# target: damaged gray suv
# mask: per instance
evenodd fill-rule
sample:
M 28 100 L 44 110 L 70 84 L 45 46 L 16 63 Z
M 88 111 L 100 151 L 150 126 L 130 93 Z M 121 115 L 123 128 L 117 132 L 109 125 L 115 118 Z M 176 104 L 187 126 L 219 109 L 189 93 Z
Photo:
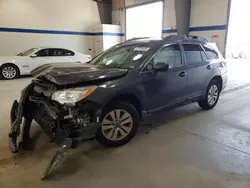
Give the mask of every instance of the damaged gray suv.
M 96 57 L 86 64 L 69 63 L 65 64 L 44 65 L 34 70 L 31 74 L 36 77 L 27 87 L 22 90 L 20 101 L 14 101 L 11 111 L 11 130 L 9 134 L 11 152 L 17 152 L 21 149 L 26 150 L 32 149 L 32 143 L 30 135 L 30 129 L 32 120 L 36 121 L 48 136 L 60 146 L 45 173 L 45 177 L 51 174 L 54 168 L 68 149 L 77 147 L 82 141 L 96 138 L 102 145 L 110 147 L 120 146 L 130 141 L 136 134 L 140 121 L 154 113 L 193 102 L 198 102 L 199 106 L 206 110 L 214 108 L 218 101 L 221 92 L 227 83 L 227 70 L 225 61 L 215 45 L 206 39 L 201 37 L 171 36 L 161 39 L 139 38 L 126 41 L 111 48 Z M 17 144 L 18 136 L 21 142 Z

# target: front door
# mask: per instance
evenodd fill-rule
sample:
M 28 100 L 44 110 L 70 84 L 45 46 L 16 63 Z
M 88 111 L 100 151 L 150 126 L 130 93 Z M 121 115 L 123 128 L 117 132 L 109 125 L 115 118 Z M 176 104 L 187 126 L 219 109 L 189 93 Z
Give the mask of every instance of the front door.
M 147 101 L 144 101 L 144 109 L 151 110 L 156 110 L 159 108 L 166 107 L 180 102 L 184 100 L 186 96 L 187 78 L 187 72 L 184 64 L 183 64 L 181 52 L 179 44 L 173 44 L 162 47 L 150 61 L 146 66 L 146 70 L 142 73 L 143 79 L 143 84 L 145 89 Z M 156 72 L 153 67 L 153 64 L 158 62 L 163 62 L 169 64 L 169 70 L 165 72 Z
M 28 67 L 30 72 L 36 68 L 42 65 L 46 64 L 51 63 L 52 53 L 53 52 L 49 49 L 42 49 L 38 51 L 34 54 L 33 54 L 29 57 L 30 59 L 29 67 Z

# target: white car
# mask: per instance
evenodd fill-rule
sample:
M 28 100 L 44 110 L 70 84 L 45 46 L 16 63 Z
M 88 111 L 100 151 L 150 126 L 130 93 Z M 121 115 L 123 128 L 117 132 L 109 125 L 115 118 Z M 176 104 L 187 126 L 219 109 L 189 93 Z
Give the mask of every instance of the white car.
M 87 62 L 91 60 L 91 56 L 90 55 L 82 54 L 78 52 L 75 51 L 62 48 L 46 47 L 40 47 L 38 48 L 32 48 L 19 54 L 15 56 L 0 56 L 0 76 L 4 79 L 13 79 L 18 77 L 21 75 L 29 75 L 32 70 L 40 66 L 45 64 L 56 63 L 68 63 L 72 62 L 83 63 Z

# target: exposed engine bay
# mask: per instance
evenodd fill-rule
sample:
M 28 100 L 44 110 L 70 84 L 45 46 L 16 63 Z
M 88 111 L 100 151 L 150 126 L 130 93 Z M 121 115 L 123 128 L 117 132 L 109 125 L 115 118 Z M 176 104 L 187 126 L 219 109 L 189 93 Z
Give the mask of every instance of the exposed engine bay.
M 63 88 L 46 80 L 40 79 L 34 79 L 27 87 L 22 90 L 19 102 L 15 100 L 12 106 L 11 113 L 11 130 L 9 134 L 10 148 L 13 153 L 17 153 L 21 150 L 32 150 L 33 146 L 32 140 L 30 134 L 31 123 L 34 119 L 49 137 L 51 141 L 55 141 L 59 148 L 44 174 L 44 179 L 51 175 L 55 168 L 62 160 L 68 150 L 76 147 L 83 141 L 94 137 L 99 126 L 100 126 L 99 119 L 101 112 L 99 109 L 99 105 L 85 99 L 80 105 L 63 105 L 55 101 L 51 100 L 52 94 Z

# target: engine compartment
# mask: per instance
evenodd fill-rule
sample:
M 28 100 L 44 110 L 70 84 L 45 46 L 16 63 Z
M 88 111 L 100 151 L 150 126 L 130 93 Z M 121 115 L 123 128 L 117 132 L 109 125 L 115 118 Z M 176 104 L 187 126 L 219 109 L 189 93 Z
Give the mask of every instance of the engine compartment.
M 54 169 L 62 160 L 69 149 L 75 148 L 84 141 L 95 137 L 96 132 L 100 126 L 99 118 L 101 113 L 100 107 L 96 104 L 90 101 L 86 100 L 76 107 L 71 107 L 63 105 L 51 100 L 51 95 L 59 88 L 55 85 L 43 80 L 36 79 L 22 90 L 19 102 L 16 99 L 13 103 L 11 110 L 11 129 L 9 135 L 9 143 L 10 149 L 13 153 L 17 153 L 21 150 L 33 150 L 33 145 L 30 133 L 33 119 L 39 124 L 47 136 L 59 146 L 58 150 L 52 159 L 45 172 L 43 179 L 51 175 Z
M 17 137 L 21 134 L 21 141 L 23 149 L 28 148 L 24 146 L 30 145 L 29 141 L 31 141 L 29 133 L 32 120 L 35 120 L 41 127 L 45 133 L 49 136 L 52 141 L 56 141 L 57 144 L 60 145 L 64 139 L 69 138 L 78 141 L 89 139 L 94 137 L 97 130 L 100 125 L 99 122 L 100 110 L 98 105 L 92 102 L 87 100 L 83 102 L 80 106 L 75 107 L 71 107 L 63 105 L 51 100 L 52 94 L 59 89 L 56 85 L 45 80 L 37 79 L 34 79 L 30 85 L 23 89 L 19 102 L 14 102 L 12 108 L 11 117 L 12 127 L 11 132 L 9 135 L 12 145 L 12 152 L 18 152 L 19 149 L 17 145 Z M 22 125 L 22 119 L 25 119 L 24 123 Z M 26 131 L 20 131 L 21 129 Z

